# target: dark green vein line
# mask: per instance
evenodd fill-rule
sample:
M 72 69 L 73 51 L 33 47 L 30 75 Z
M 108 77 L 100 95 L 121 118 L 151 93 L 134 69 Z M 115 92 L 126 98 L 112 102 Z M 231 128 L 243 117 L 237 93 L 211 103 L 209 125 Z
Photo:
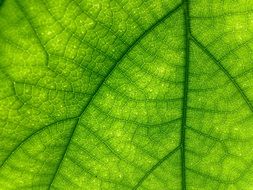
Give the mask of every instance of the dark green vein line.
M 252 113 L 253 111 L 253 106 L 243 90 L 234 78 L 228 71 L 221 63 L 206 47 L 197 39 L 192 35 L 191 34 L 191 38 L 194 43 L 208 56 L 214 61 L 214 62 L 223 72 L 229 79 L 238 91 L 244 100 L 251 111 Z
M 132 189 L 133 190 L 135 190 L 139 188 L 141 184 L 145 181 L 152 172 L 157 168 L 165 161 L 169 158 L 181 148 L 182 147 L 178 146 L 167 154 L 154 165 L 148 170 L 145 174 Z
M 45 47 L 40 38 L 39 35 L 31 21 L 31 20 L 28 16 L 27 12 L 25 11 L 23 7 L 18 0 L 15 0 L 15 2 L 18 7 L 23 14 L 28 23 L 29 23 L 30 27 L 32 30 L 38 42 L 41 47 L 45 57 L 45 64 L 47 67 L 49 60 L 49 55 L 45 48 Z
M 189 172 L 194 173 L 198 175 L 206 178 L 210 180 L 218 182 L 224 184 L 230 184 L 232 183 L 226 180 L 220 179 L 218 177 L 207 174 L 200 171 L 195 170 L 190 168 L 186 168 Z
M 140 41 L 144 38 L 158 26 L 166 20 L 176 12 L 182 5 L 182 3 L 179 4 L 166 14 L 160 19 L 144 31 L 130 46 L 124 51 L 122 55 L 118 60 L 117 62 L 111 69 L 112 70 L 119 64 L 116 64 L 122 61 L 135 46 L 140 43 Z
M 186 190 L 186 174 L 185 155 L 185 142 L 186 134 L 185 134 L 187 119 L 187 110 L 188 100 L 189 80 L 189 73 L 190 53 L 190 25 L 189 6 L 189 0 L 183 0 L 184 6 L 184 29 L 185 35 L 184 33 L 185 39 L 185 61 L 184 78 L 183 95 L 182 114 L 181 133 L 181 176 L 182 174 L 181 184 L 182 190 Z
M 115 156 L 122 160 L 123 160 L 123 156 L 122 158 L 121 155 L 110 146 L 111 145 L 107 143 L 102 137 L 98 135 L 91 129 L 87 127 L 86 126 L 86 130 L 92 135 L 101 143 L 106 147 L 107 147 L 108 150 Z
M 253 165 L 253 161 L 250 161 L 247 165 L 245 169 L 242 171 L 240 175 L 234 178 L 230 179 L 221 179 L 216 176 L 213 176 L 200 171 L 195 170 L 190 168 L 186 168 L 187 170 L 200 176 L 202 176 L 210 180 L 215 181 L 220 183 L 229 185 L 231 184 L 235 184 L 247 174 L 250 170 L 247 168 L 251 168 Z
M 70 120 L 78 118 L 76 117 L 70 117 L 72 118 L 68 118 L 56 121 L 45 126 L 39 129 L 28 136 L 24 139 L 18 144 L 14 147 L 14 148 L 7 156 L 3 161 L 1 165 L 0 166 L 1 169 L 4 165 L 9 159 L 19 148 L 33 137 L 38 134 L 42 132 L 51 126 L 55 125 L 56 124 L 64 122 Z
M 78 117 L 77 121 L 74 126 L 69 139 L 61 157 L 56 167 L 56 170 L 53 175 L 51 180 L 50 181 L 48 189 L 50 189 L 62 164 L 63 160 L 66 155 L 73 136 L 74 136 L 76 129 L 79 123 L 81 118 L 89 106 L 93 101 L 96 96 L 103 85 L 108 79 L 111 75 L 115 69 L 118 64 L 124 60 L 124 59 L 133 48 L 140 43 L 141 40 L 151 32 L 158 26 L 167 19 L 181 7 L 182 3 L 181 3 L 174 8 L 165 15 L 155 23 L 152 25 L 139 36 L 123 53 L 122 55 L 115 63 L 110 69 L 108 73 L 103 80 L 99 83 L 97 88 L 91 96 L 91 97 L 87 103 L 85 104 Z
M 49 184 L 48 189 L 48 190 L 52 188 L 51 187 L 56 177 L 56 175 L 57 175 L 62 164 L 63 160 L 65 157 L 67 153 L 68 148 L 70 144 L 76 128 L 77 127 L 80 120 L 80 118 L 82 114 L 82 112 L 79 117 L 78 115 L 78 118 L 75 123 L 75 124 L 72 130 L 69 138 L 66 145 L 64 151 L 63 149 L 63 153 L 59 160 L 59 162 L 57 163 L 55 172 L 54 172 Z

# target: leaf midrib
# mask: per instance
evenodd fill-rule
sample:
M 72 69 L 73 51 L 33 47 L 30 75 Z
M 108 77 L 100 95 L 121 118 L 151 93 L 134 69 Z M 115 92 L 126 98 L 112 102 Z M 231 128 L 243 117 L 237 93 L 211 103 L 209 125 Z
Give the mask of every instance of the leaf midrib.
M 182 176 L 181 180 L 181 184 L 182 190 L 186 189 L 186 169 L 185 162 L 185 135 L 187 119 L 187 109 L 188 101 L 189 81 L 189 77 L 190 57 L 190 37 L 191 33 L 190 29 L 191 29 L 190 23 L 189 8 L 189 1 L 187 0 L 183 0 L 184 6 L 183 5 L 184 17 L 184 24 L 185 52 L 185 57 L 184 76 L 183 95 L 182 114 L 181 133 L 181 139 L 180 143 L 181 149 L 181 176 Z

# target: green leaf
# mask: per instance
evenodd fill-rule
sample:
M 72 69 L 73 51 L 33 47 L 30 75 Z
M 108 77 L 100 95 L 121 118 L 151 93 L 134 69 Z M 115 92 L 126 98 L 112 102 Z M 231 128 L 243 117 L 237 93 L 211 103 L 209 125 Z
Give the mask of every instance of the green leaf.
M 17 0 L 6 0 L 0 7 L 0 179 L 0 189 L 45 189 L 122 190 L 126 189 L 141 190 L 249 190 L 253 187 L 253 20 L 253 1 L 246 0 L 162 0 Z

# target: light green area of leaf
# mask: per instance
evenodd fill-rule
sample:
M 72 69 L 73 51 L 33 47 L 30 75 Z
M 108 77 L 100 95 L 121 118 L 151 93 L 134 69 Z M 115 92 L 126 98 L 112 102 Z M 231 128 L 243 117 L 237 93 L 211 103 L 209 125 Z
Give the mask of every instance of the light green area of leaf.
M 253 190 L 253 0 L 116 0 L 5 0 L 0 8 L 0 178 L 0 189 L 6 190 L 11 189 L 126 190 Z

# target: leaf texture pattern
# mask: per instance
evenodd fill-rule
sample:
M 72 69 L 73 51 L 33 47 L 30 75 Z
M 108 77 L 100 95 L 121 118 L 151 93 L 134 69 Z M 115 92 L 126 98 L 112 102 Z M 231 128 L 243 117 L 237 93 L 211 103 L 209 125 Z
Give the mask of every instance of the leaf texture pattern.
M 253 1 L 246 0 L 105 0 L 9 0 L 0 2 L 0 145 L 0 188 L 5 189 L 46 189 L 121 190 L 126 189 L 143 190 L 249 190 L 253 188 L 253 56 Z

